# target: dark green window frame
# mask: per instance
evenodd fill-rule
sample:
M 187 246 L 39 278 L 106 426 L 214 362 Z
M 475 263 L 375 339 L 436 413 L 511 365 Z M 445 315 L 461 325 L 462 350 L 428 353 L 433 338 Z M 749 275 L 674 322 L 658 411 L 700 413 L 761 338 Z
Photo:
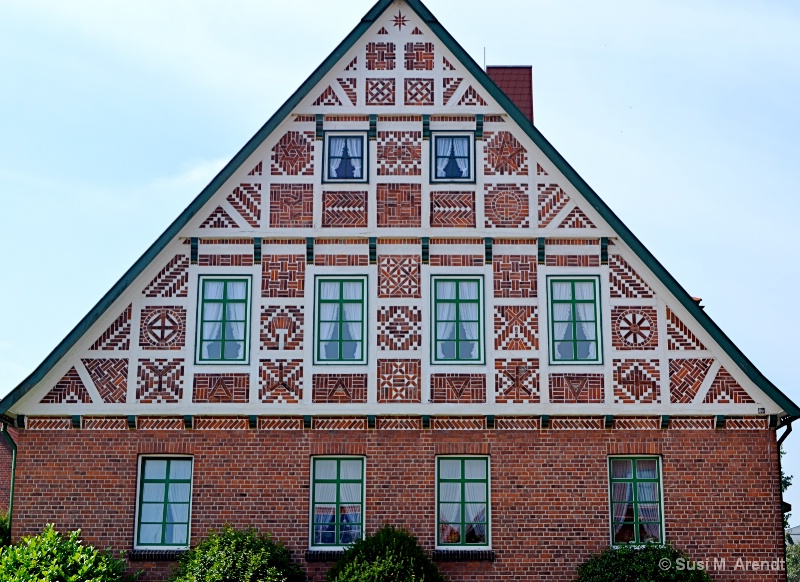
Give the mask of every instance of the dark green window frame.
M 324 150 L 323 157 L 324 161 L 323 176 L 323 182 L 340 183 L 364 183 L 368 182 L 369 171 L 368 162 L 369 143 L 367 139 L 367 132 L 349 132 L 331 131 L 324 133 Z M 337 167 L 337 176 L 332 176 L 333 171 L 331 166 L 334 160 L 339 160 Z M 360 147 L 360 153 L 351 151 L 351 147 Z M 360 160 L 360 168 L 357 169 L 358 164 L 353 165 L 353 160 Z M 337 155 L 336 146 L 341 146 L 341 153 Z M 342 140 L 335 144 L 331 143 L 331 139 Z M 356 171 L 360 172 L 360 176 L 353 175 Z M 357 144 L 352 140 L 359 140 Z
M 440 547 L 490 547 L 490 488 L 489 479 L 490 469 L 488 457 L 437 457 L 437 521 L 436 545 Z M 482 466 L 482 473 L 474 471 Z
M 139 491 L 137 501 L 137 512 L 136 547 L 189 547 L 193 466 L 193 460 L 189 457 L 142 457 L 139 476 Z M 164 468 L 162 476 L 160 467 Z M 185 474 L 188 467 L 188 478 Z
M 475 133 L 470 131 L 438 131 L 431 134 L 431 182 L 440 183 L 454 182 L 463 183 L 475 183 Z M 455 139 L 462 145 L 466 140 L 466 153 L 456 146 Z M 459 161 L 466 164 L 467 176 L 463 175 L 463 166 L 459 165 Z M 448 139 L 453 140 L 449 145 L 439 141 Z M 444 163 L 440 171 L 440 161 Z
M 329 277 L 317 277 L 316 282 L 315 317 L 315 364 L 354 364 L 358 365 L 367 363 L 367 351 L 366 330 L 367 282 L 366 277 L 337 278 Z M 360 287 L 360 297 L 348 297 L 347 289 L 356 289 L 352 287 L 345 287 L 357 283 Z M 338 285 L 338 292 L 333 296 L 328 296 L 329 291 L 333 289 L 332 285 Z M 360 318 L 355 320 L 356 314 Z
M 612 545 L 655 543 L 663 543 L 663 516 L 661 472 L 661 459 L 657 457 L 609 457 L 610 506 L 611 536 Z
M 603 358 L 601 337 L 600 300 L 600 284 L 599 277 L 548 277 L 548 294 L 550 349 L 550 364 L 602 364 Z M 592 297 L 581 297 L 577 290 L 583 290 L 587 284 L 592 286 Z M 570 289 L 567 294 L 562 293 L 564 289 Z M 587 317 L 591 313 L 591 320 Z
M 196 364 L 218 363 L 247 364 L 249 359 L 251 277 L 224 277 L 202 276 L 199 278 L 198 303 Z M 240 284 L 244 284 L 244 293 L 237 292 Z
M 310 544 L 311 548 L 323 549 L 346 547 L 364 537 L 364 503 L 365 463 L 363 457 L 314 457 L 312 461 L 312 495 Z
M 433 276 L 431 280 L 432 292 L 432 326 L 431 359 L 433 364 L 484 364 L 484 337 L 483 320 L 484 314 L 483 277 L 459 277 Z M 477 296 L 466 293 L 469 288 L 462 284 L 474 284 L 477 289 Z

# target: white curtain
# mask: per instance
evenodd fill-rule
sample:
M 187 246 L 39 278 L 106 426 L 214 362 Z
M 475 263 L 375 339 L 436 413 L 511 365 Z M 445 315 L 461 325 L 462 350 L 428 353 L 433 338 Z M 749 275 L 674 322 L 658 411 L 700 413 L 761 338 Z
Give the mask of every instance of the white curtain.
M 658 483 L 654 482 L 647 482 L 643 483 L 638 483 L 637 499 L 639 502 L 639 521 L 653 522 L 642 524 L 649 539 L 660 541 L 660 529 L 659 500 Z
M 223 299 L 224 283 L 217 281 L 204 281 L 203 288 L 203 298 L 204 302 L 203 311 L 203 330 L 202 337 L 204 341 L 201 348 L 203 359 L 218 359 L 222 357 L 222 354 L 212 354 L 209 349 L 212 345 L 220 349 L 222 337 L 222 314 L 223 302 L 216 302 L 208 303 L 209 299 L 218 301 Z
M 447 302 L 436 302 L 437 318 L 437 330 L 436 334 L 437 342 L 437 358 L 441 359 L 447 357 L 444 351 L 445 342 L 454 345 L 455 335 L 455 313 L 456 305 L 454 301 L 456 296 L 456 284 L 453 282 L 436 282 L 436 296 L 437 300 L 451 300 Z M 454 353 L 453 357 L 458 356 Z
M 337 178 L 337 171 L 341 163 L 346 141 L 346 138 L 342 137 L 330 137 L 328 144 L 330 151 L 328 156 L 329 162 L 329 178 Z
M 478 342 L 479 326 L 478 322 L 479 316 L 479 302 L 473 303 L 459 303 L 461 326 L 464 335 L 463 339 L 472 340 L 470 344 L 466 345 L 471 345 L 470 354 L 458 354 L 459 359 L 476 359 L 478 355 Z M 479 295 L 478 282 L 461 282 L 459 285 L 459 296 L 461 300 L 472 300 L 477 301 Z M 462 341 L 462 346 L 465 345 Z
M 445 170 L 448 164 L 451 150 L 453 146 L 453 139 L 446 137 L 436 137 L 436 174 L 437 178 L 441 178 L 445 177 Z
M 597 349 L 595 333 L 594 285 L 590 282 L 580 282 L 575 284 L 575 295 L 577 300 L 593 301 L 590 303 L 580 303 L 576 304 L 576 319 L 581 333 L 578 339 L 590 341 L 580 345 L 588 346 L 589 350 L 588 354 L 582 354 L 578 356 L 582 359 L 596 359 L 596 349 Z
M 334 339 L 338 329 L 338 323 L 339 315 L 338 311 L 339 303 L 320 302 L 320 335 L 323 342 Z M 339 299 L 339 282 L 322 282 L 320 285 L 320 298 L 323 300 L 334 300 Z M 327 344 L 323 343 L 320 349 L 320 357 L 324 359 L 338 359 L 338 349 L 336 355 L 327 355 Z
M 439 519 L 440 543 L 459 543 L 461 539 L 460 527 L 462 502 L 461 495 L 461 481 L 452 482 L 442 481 L 446 479 L 450 480 L 461 479 L 461 461 L 444 459 L 439 462 Z
M 466 138 L 455 138 L 453 141 L 455 150 L 456 162 L 463 178 L 469 178 L 469 140 Z
M 361 335 L 362 327 L 362 304 L 360 303 L 348 303 L 344 304 L 344 319 L 350 339 L 355 342 L 355 352 L 352 357 L 357 360 L 361 360 L 362 348 L 362 339 Z M 343 284 L 345 300 L 362 300 L 362 284 L 359 282 L 346 282 Z
M 633 483 L 617 482 L 612 484 L 613 520 L 613 526 L 615 535 L 621 531 L 625 517 L 632 506 L 633 500 Z M 632 461 L 627 459 L 620 459 L 611 461 L 613 479 L 633 479 L 633 472 Z
M 359 137 L 347 138 L 347 147 L 350 158 L 350 162 L 353 169 L 353 178 L 362 178 L 362 148 L 363 140 Z

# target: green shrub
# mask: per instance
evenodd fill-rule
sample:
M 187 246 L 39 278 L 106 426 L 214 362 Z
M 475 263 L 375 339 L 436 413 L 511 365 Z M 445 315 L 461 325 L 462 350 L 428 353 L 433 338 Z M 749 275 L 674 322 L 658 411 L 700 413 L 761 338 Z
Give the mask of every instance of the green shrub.
M 10 545 L 11 541 L 11 527 L 9 513 L 0 511 L 0 546 L 5 546 Z
M 0 580 L 19 582 L 116 582 L 135 579 L 138 575 L 125 576 L 127 565 L 124 560 L 113 557 L 110 552 L 96 550 L 93 546 L 84 546 L 80 540 L 80 530 L 70 532 L 66 538 L 55 530 L 52 524 L 48 524 L 40 535 L 24 538 L 16 545 L 10 545 L 0 549 Z
M 649 582 L 706 582 L 712 580 L 705 569 L 706 564 L 691 561 L 684 553 L 668 544 L 663 545 L 648 544 L 640 547 L 624 546 L 606 549 L 602 552 L 591 557 L 577 569 L 578 576 L 575 582 L 639 582 L 645 580 Z
M 387 525 L 380 529 L 373 535 L 358 541 L 345 551 L 344 555 L 331 567 L 327 574 L 327 582 L 441 582 L 445 580 L 435 565 L 419 545 L 415 537 L 405 530 L 397 529 Z
M 173 582 L 305 582 L 305 575 L 299 567 L 291 562 L 289 551 L 281 544 L 273 541 L 268 534 L 262 534 L 252 527 L 239 530 L 226 525 L 221 531 L 211 531 L 206 539 L 181 557 L 177 569 L 169 580 Z

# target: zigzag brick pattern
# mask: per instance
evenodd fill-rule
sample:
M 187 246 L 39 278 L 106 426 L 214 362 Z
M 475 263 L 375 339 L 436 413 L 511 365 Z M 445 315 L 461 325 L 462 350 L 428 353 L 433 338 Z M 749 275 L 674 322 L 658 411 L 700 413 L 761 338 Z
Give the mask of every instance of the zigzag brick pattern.
M 309 184 L 270 184 L 270 226 L 278 228 L 307 228 L 313 226 L 313 186 Z
M 262 259 L 262 297 L 304 297 L 305 268 L 306 263 L 304 255 L 268 255 Z
M 422 427 L 421 417 L 378 417 L 376 420 L 376 430 L 421 430 Z
M 378 282 L 379 298 L 421 298 L 421 257 L 417 255 L 383 255 L 378 257 Z
M 558 226 L 559 229 L 595 229 L 596 227 L 592 222 L 580 208 L 575 207 L 564 219 Z
M 366 227 L 368 218 L 368 196 L 366 191 L 323 191 L 323 206 L 322 227 Z
M 604 427 L 604 421 L 602 418 L 588 417 L 558 417 L 550 419 L 550 430 L 602 430 Z
M 120 315 L 92 345 L 89 350 L 115 351 L 121 351 L 130 349 L 130 341 L 132 310 L 132 303 Z
M 637 359 L 625 360 L 615 359 L 613 363 L 614 403 L 632 404 L 655 403 L 661 402 L 659 394 L 659 382 L 660 378 L 659 363 L 658 359 Z
M 303 430 L 303 418 L 282 418 L 260 417 L 258 420 L 258 430 Z
M 493 258 L 494 297 L 511 298 L 529 298 L 537 296 L 536 264 L 536 257 L 527 255 L 498 255 Z
M 235 228 L 239 228 L 239 227 L 235 220 L 220 206 L 218 206 L 199 227 L 200 229 L 217 228 L 222 229 Z
M 430 42 L 405 43 L 404 50 L 405 70 L 427 70 L 429 71 L 434 69 L 434 44 Z
M 700 341 L 678 317 L 667 307 L 666 313 L 667 317 L 667 321 L 666 325 L 667 331 L 667 339 L 668 349 L 677 351 L 706 350 L 705 346 Z
M 83 417 L 82 428 L 85 430 L 128 430 L 127 419 L 124 417 Z
M 714 360 L 706 357 L 705 359 L 670 359 L 669 364 L 670 386 L 670 403 L 692 403 Z
M 754 400 L 750 396 L 723 366 L 718 372 L 703 402 L 707 404 L 753 404 Z
M 604 374 L 550 374 L 548 378 L 550 398 L 550 403 L 604 403 Z
M 137 374 L 136 401 L 140 403 L 179 403 L 183 394 L 184 360 L 180 358 L 169 359 L 165 358 L 157 358 L 153 359 L 139 359 Z
M 396 45 L 391 42 L 371 42 L 366 45 L 366 66 L 367 70 L 394 70 L 396 59 Z
M 618 350 L 630 350 L 655 349 L 658 344 L 657 312 L 655 307 L 634 307 L 612 306 L 611 314 L 612 326 L 612 346 Z
M 365 101 L 367 106 L 391 106 L 395 105 L 396 84 L 394 79 L 375 78 L 366 80 L 365 91 Z
M 142 430 L 184 430 L 184 420 L 180 417 L 137 417 L 137 429 Z
M 302 401 L 304 376 L 302 359 L 279 359 L 275 360 L 261 360 L 259 371 L 259 399 L 262 403 L 283 404 L 296 404 Z
M 713 430 L 714 426 L 714 419 L 709 417 L 708 418 L 686 417 L 671 417 L 669 428 L 676 430 Z
M 497 417 L 495 420 L 495 430 L 539 430 L 540 426 L 539 418 L 521 417 Z
M 431 428 L 435 430 L 485 430 L 486 426 L 485 418 L 481 417 L 435 417 L 431 419 Z
M 540 402 L 539 386 L 538 359 L 516 358 L 510 359 L 495 359 L 495 402 L 499 404 L 517 404 L 536 403 Z
M 421 311 L 418 307 L 410 306 L 381 306 L 378 311 L 378 326 L 377 343 L 380 350 L 414 351 L 421 347 Z
M 539 350 L 538 331 L 538 311 L 536 306 L 494 306 L 494 334 L 495 350 Z
M 91 403 L 92 399 L 85 387 L 75 367 L 72 367 L 41 400 L 41 404 L 70 403 Z
M 204 417 L 200 416 L 194 418 L 193 429 L 198 430 L 248 430 L 249 426 L 248 419 L 240 417 Z
M 404 81 L 404 104 L 407 106 L 423 106 L 434 105 L 434 79 L 414 78 L 406 78 Z
M 393 184 L 383 183 L 377 185 L 377 227 L 421 227 L 421 184 Z
M 126 401 L 127 393 L 128 359 L 83 359 L 82 362 L 86 368 L 97 391 L 104 403 L 122 403 Z
M 475 192 L 440 191 L 430 192 L 430 213 L 431 227 L 472 228 L 476 227 Z
M 312 399 L 314 403 L 367 403 L 367 374 L 313 374 L 313 386 Z
M 176 255 L 158 274 L 148 285 L 142 293 L 147 297 L 188 297 L 188 270 L 190 262 L 189 257 L 182 255 Z
M 357 78 L 337 78 L 338 82 L 350 101 L 353 106 L 357 105 Z
M 654 292 L 627 262 L 620 255 L 609 255 L 609 273 L 611 298 L 654 298 Z
M 184 348 L 185 344 L 187 311 L 183 307 L 177 306 L 142 307 L 140 322 L 140 331 L 139 346 L 146 350 L 180 350 Z
M 313 176 L 314 172 L 313 159 L 313 148 L 314 132 L 287 131 L 271 150 L 271 175 L 276 176 Z
M 556 184 L 538 184 L 538 219 L 540 228 L 546 228 L 552 221 L 564 208 L 570 200 L 567 194 Z
M 469 87 L 465 92 L 460 99 L 458 103 L 459 106 L 486 106 L 487 102 L 483 98 L 474 88 L 473 86 L 469 86 Z
M 312 420 L 312 430 L 367 430 L 367 418 L 346 418 L 342 417 L 332 418 L 324 418 L 314 417 Z
M 768 418 L 764 417 L 745 417 L 741 418 L 725 418 L 725 428 L 731 430 L 768 430 L 769 427 Z
M 319 96 L 313 103 L 314 106 L 341 106 L 343 105 L 341 101 L 331 86 L 328 86 Z
M 260 320 L 260 339 L 263 350 L 301 350 L 303 346 L 304 326 L 304 314 L 302 308 L 298 306 L 264 306 L 262 310 Z
M 486 399 L 485 374 L 431 374 L 430 382 L 431 394 L 431 402 L 438 403 L 484 403 Z
M 382 176 L 393 175 L 397 176 L 406 175 L 417 176 L 421 175 L 422 132 L 418 131 L 379 131 L 377 137 L 377 165 L 378 175 Z
M 70 417 L 30 417 L 26 419 L 26 430 L 71 430 L 72 426 Z
M 447 105 L 459 87 L 463 79 L 464 78 L 450 78 L 446 77 L 442 79 L 443 83 L 443 101 L 444 105 Z
M 527 184 L 496 184 L 494 185 L 486 185 L 486 191 L 484 196 L 485 210 L 485 228 L 526 228 L 531 226 L 528 189 Z
M 378 360 L 378 403 L 416 403 L 421 402 L 421 360 L 401 359 L 399 360 Z
M 660 417 L 615 417 L 613 423 L 613 430 L 660 430 Z
M 196 403 L 247 403 L 249 399 L 250 374 L 221 373 L 219 374 L 194 374 L 192 401 Z
M 503 175 L 528 175 L 528 160 L 527 151 L 517 139 L 510 132 L 504 131 L 486 133 L 485 137 L 486 141 L 485 149 L 486 153 L 484 172 L 486 176 Z
M 261 184 L 250 184 L 242 183 L 234 189 L 232 193 L 226 199 L 250 226 L 258 229 L 261 219 Z

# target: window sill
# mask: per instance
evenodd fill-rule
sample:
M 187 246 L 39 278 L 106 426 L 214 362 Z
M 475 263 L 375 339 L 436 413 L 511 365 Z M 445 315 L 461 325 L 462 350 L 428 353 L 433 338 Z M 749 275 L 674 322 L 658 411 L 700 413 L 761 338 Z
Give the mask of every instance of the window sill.
M 435 550 L 431 558 L 435 561 L 452 562 L 475 561 L 488 561 L 493 562 L 495 559 L 495 552 L 492 550 Z
M 168 561 L 175 561 L 188 550 L 184 549 L 170 550 L 152 550 L 134 549 L 126 554 L 127 559 L 132 562 Z
M 332 562 L 336 561 L 344 554 L 344 550 L 318 550 L 320 551 L 308 550 L 305 556 L 306 562 Z

